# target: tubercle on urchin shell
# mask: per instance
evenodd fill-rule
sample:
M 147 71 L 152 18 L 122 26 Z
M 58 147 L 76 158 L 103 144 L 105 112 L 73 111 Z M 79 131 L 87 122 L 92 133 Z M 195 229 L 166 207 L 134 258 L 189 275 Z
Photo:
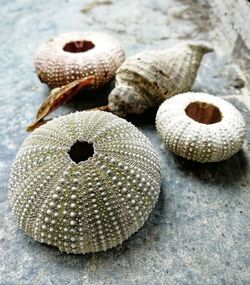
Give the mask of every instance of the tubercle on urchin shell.
M 203 93 L 190 93 L 180 94 L 162 103 L 157 113 L 156 120 L 156 127 L 159 134 L 167 147 L 176 154 L 190 160 L 201 162 L 218 162 L 229 158 L 241 148 L 246 135 L 246 128 L 244 120 L 241 114 L 233 105 L 226 101 L 215 96 Z M 210 112 L 214 112 L 215 116 L 206 119 L 202 118 L 197 112 L 206 112 L 210 107 Z M 189 113 L 188 106 L 193 107 L 193 114 Z M 199 120 L 204 121 L 199 123 Z
M 89 111 L 70 114 L 54 120 L 34 131 L 25 141 L 17 155 L 13 166 L 9 185 L 12 209 L 19 225 L 28 235 L 39 241 L 56 246 L 63 251 L 76 253 L 97 252 L 116 246 L 135 232 L 142 226 L 158 199 L 161 177 L 159 159 L 148 139 L 131 124 L 109 113 L 98 111 Z M 95 151 L 93 157 L 77 164 L 71 160 L 68 154 L 69 149 L 76 140 L 85 141 L 93 143 Z

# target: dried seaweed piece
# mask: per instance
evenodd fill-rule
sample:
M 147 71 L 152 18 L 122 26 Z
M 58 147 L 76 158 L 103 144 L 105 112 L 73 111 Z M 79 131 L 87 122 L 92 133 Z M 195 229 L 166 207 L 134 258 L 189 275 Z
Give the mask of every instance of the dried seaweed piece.
M 52 90 L 50 94 L 43 103 L 39 109 L 37 113 L 36 119 L 34 123 L 27 127 L 27 131 L 33 131 L 34 129 L 47 122 L 47 121 L 43 120 L 48 114 L 55 110 L 60 106 L 64 104 L 70 100 L 71 98 L 84 89 L 91 86 L 95 80 L 94 76 L 90 76 L 85 78 L 77 80 L 76 80 L 60 88 L 56 88 Z

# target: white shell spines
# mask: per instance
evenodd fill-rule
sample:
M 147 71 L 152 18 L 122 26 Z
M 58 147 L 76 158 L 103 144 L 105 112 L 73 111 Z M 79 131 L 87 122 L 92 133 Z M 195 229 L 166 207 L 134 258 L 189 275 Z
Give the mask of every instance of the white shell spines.
M 11 174 L 9 185 L 11 203 L 14 214 L 19 226 L 30 236 L 41 242 L 56 246 L 63 251 L 75 253 L 82 253 L 102 251 L 120 244 L 142 226 L 157 201 L 160 189 L 161 180 L 159 159 L 148 139 L 135 127 L 130 123 L 112 114 L 99 111 L 91 111 L 89 112 L 79 112 L 60 117 L 35 130 L 25 141 L 15 159 Z M 68 153 L 71 147 L 77 141 L 86 141 L 93 144 L 94 150 L 93 156 L 77 164 L 71 159 Z
M 203 93 L 192 93 L 190 92 L 177 95 L 176 96 L 165 101 L 160 107 L 157 113 L 156 122 L 157 131 L 164 142 L 166 147 L 178 155 L 191 160 L 202 162 L 215 162 L 227 159 L 237 152 L 242 147 L 246 134 L 246 128 L 244 120 L 240 112 L 230 103 L 215 96 Z M 207 124 L 198 122 L 187 115 L 185 111 L 188 105 L 193 102 L 204 103 L 212 105 L 219 109 L 221 115 L 221 119 L 219 122 Z

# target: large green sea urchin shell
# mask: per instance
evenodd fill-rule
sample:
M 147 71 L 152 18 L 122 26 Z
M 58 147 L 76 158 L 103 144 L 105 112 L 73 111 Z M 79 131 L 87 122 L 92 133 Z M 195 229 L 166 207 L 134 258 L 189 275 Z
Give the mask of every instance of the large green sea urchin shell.
M 61 250 L 70 253 L 82 253 L 102 251 L 120 244 L 140 228 L 148 217 L 158 198 L 161 180 L 159 160 L 149 141 L 137 128 L 127 121 L 109 113 L 98 111 L 79 112 L 60 117 L 37 129 L 25 140 L 14 161 L 9 186 L 11 203 L 14 214 L 20 228 L 35 240 L 55 246 Z M 93 146 L 93 155 L 86 160 L 77 163 L 69 156 L 73 146 L 83 141 Z

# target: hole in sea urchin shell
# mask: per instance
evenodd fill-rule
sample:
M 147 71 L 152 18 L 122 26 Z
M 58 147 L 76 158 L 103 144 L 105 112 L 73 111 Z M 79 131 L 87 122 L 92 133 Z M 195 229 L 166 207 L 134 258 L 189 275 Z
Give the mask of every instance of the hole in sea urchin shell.
M 198 102 L 193 102 L 188 105 L 185 110 L 186 114 L 191 118 L 196 121 L 203 124 L 213 124 L 221 121 L 222 120 L 222 116 L 220 110 L 215 106 L 211 104 L 203 102 L 200 102 L 196 101 Z
M 68 153 L 71 159 L 76 163 L 87 160 L 88 158 L 93 156 L 94 152 L 93 144 L 83 141 L 76 141 L 71 147 Z
M 94 48 L 95 46 L 91 41 L 87 41 L 83 40 L 81 41 L 73 41 L 65 44 L 63 48 L 64 51 L 72 53 L 76 53 L 85 52 L 89 50 Z

